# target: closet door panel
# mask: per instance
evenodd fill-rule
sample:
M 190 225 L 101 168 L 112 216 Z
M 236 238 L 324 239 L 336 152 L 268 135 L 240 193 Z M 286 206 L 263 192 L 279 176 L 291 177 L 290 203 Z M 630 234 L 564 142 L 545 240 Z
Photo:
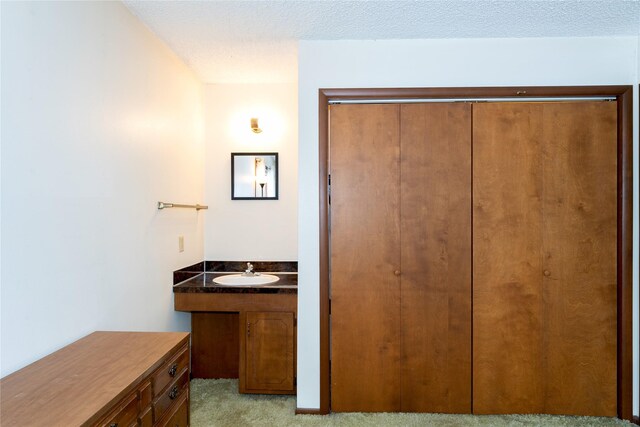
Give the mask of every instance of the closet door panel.
M 616 415 L 616 355 L 617 159 L 617 111 L 614 102 L 556 102 L 552 103 L 490 104 L 474 106 L 474 388 L 474 413 L 543 413 L 611 416 Z
M 615 102 L 570 102 L 544 105 L 544 162 L 543 175 L 544 197 L 544 225 L 543 229 L 544 261 L 543 283 L 545 307 L 545 360 L 546 398 L 545 413 L 616 416 L 616 327 L 616 319 L 617 183 L 617 108 Z
M 463 103 L 433 104 L 406 104 L 401 106 L 401 249 L 402 377 L 402 412 L 471 413 L 471 105 Z
M 330 211 L 331 349 L 331 406 L 333 411 L 400 411 L 400 275 L 400 236 L 399 105 L 333 105 L 330 111 L 330 169 L 332 189 Z
M 542 365 L 543 348 L 542 339 L 543 306 L 541 282 L 542 272 L 542 144 L 543 118 L 542 111 L 533 104 L 519 103 L 482 103 L 473 105 L 473 412 L 479 414 L 502 413 L 544 413 L 544 384 Z

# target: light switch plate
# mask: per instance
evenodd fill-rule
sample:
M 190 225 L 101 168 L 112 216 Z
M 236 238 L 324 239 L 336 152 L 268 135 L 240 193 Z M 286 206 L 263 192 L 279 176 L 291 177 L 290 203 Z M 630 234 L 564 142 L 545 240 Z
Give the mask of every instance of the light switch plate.
M 178 238 L 179 248 L 179 252 L 184 252 L 184 236 L 179 236 Z

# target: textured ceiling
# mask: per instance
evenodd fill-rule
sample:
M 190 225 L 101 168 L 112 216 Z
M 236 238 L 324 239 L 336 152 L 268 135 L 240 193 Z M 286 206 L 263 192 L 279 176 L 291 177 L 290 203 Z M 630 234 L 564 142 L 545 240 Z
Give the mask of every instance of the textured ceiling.
M 492 1 L 487 0 L 411 1 L 400 0 L 388 1 L 289 0 L 275 1 L 143 1 L 125 0 L 124 4 L 186 62 L 205 83 L 269 83 L 297 81 L 297 40 L 460 38 L 638 36 L 640 25 L 640 0 L 526 0 Z

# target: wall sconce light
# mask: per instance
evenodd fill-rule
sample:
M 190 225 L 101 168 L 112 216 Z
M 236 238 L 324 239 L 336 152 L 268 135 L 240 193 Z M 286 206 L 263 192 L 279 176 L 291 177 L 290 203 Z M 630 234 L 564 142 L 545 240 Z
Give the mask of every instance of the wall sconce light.
M 251 118 L 250 124 L 251 122 L 251 128 L 254 133 L 258 134 L 262 132 L 262 129 L 259 127 L 258 122 L 258 118 Z

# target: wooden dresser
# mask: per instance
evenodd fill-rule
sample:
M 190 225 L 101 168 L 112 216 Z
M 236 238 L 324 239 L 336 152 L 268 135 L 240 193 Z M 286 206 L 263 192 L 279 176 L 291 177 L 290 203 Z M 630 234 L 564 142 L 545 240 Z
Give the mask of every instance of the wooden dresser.
M 14 426 L 50 426 L 54 425 L 123 427 L 138 426 L 189 426 L 189 364 L 190 358 L 188 333 L 123 332 L 95 332 L 0 380 L 0 419 L 3 427 Z

